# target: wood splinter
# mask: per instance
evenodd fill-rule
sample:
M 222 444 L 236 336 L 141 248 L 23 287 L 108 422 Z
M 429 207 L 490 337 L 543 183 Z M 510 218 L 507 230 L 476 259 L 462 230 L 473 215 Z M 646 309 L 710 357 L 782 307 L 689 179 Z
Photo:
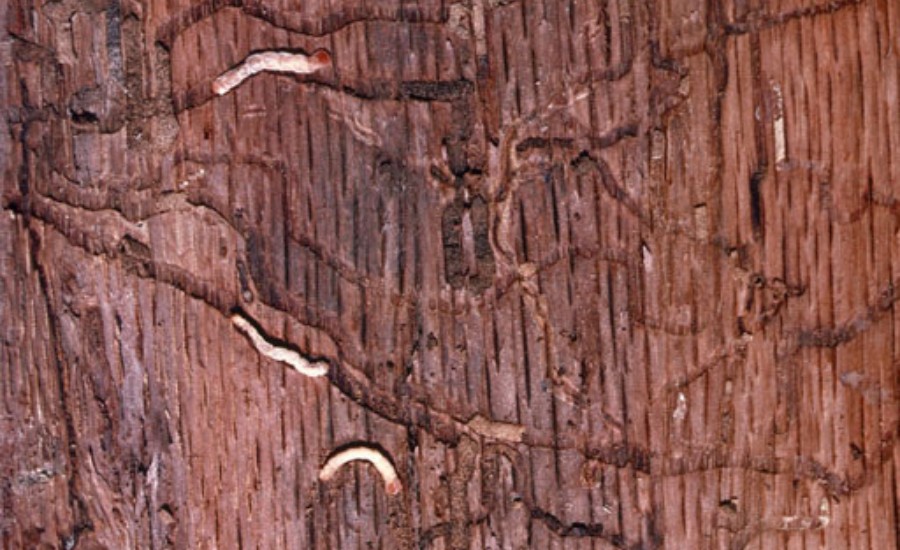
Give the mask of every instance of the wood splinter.
M 231 317 L 233 324 L 248 336 L 259 353 L 271 359 L 287 364 L 303 375 L 311 377 L 320 377 L 326 375 L 329 369 L 328 363 L 324 361 L 309 361 L 294 350 L 274 345 L 266 340 L 252 323 L 239 314 L 235 313 Z
M 402 484 L 392 463 L 382 451 L 363 445 L 359 445 L 344 449 L 332 455 L 324 464 L 319 474 L 319 479 L 323 481 L 329 481 L 341 467 L 349 462 L 362 460 L 371 463 L 382 477 L 385 483 L 385 490 L 388 495 L 397 495 L 402 489 Z
M 304 54 L 279 51 L 269 51 L 251 54 L 239 65 L 216 78 L 212 85 L 212 91 L 218 95 L 224 95 L 247 79 L 260 72 L 265 71 L 300 74 L 310 74 L 331 65 L 331 56 L 326 50 L 320 50 L 309 56 Z

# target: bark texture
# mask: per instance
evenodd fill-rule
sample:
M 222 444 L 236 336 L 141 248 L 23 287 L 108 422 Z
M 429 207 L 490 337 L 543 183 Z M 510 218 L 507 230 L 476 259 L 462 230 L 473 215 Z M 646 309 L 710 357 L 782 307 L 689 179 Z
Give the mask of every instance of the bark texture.
M 0 94 L 5 126 L 0 136 L 0 392 L 0 539 L 4 548 L 898 548 L 900 340 L 900 4 L 894 0 L 303 0 L 11 0 L 0 5 Z M 253 53 L 269 49 L 319 55 L 329 66 L 305 75 L 261 72 L 219 97 L 211 83 Z M 332 454 L 357 443 L 378 450 L 395 466 L 403 489 L 391 496 L 375 467 L 354 461 L 322 481 L 318 470 Z M 268 341 L 327 364 L 327 376 L 310 379 L 259 352 L 231 316 L 243 316 Z

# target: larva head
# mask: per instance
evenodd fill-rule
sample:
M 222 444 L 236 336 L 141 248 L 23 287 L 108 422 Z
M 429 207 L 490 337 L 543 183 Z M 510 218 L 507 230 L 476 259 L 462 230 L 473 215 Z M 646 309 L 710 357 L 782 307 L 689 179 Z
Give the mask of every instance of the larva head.
M 217 78 L 212 84 L 212 90 L 214 94 L 218 95 L 222 95 L 226 93 L 230 88 L 226 81 L 222 80 L 222 78 Z
M 397 478 L 396 478 L 386 483 L 385 488 L 386 493 L 391 496 L 394 496 L 400 493 L 402 489 L 402 485 L 401 481 Z
M 318 68 L 322 68 L 331 65 L 331 56 L 329 52 L 323 49 L 318 49 L 311 57 L 311 62 L 315 64 Z

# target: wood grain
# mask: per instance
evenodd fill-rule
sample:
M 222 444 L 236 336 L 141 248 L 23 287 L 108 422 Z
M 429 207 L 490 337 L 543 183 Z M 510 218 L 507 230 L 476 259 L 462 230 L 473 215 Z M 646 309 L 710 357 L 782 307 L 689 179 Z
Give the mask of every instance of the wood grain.
M 271 2 L 259 0 L 12 0 L 0 6 L 0 88 L 6 131 L 0 133 L 0 426 L 0 539 L 4 548 L 897 548 L 898 544 L 898 337 L 900 194 L 900 6 L 892 0 L 473 0 L 469 2 Z M 258 51 L 327 52 L 331 63 L 311 74 L 260 73 L 220 98 L 211 91 L 213 81 Z M 392 497 L 373 468 L 347 465 L 323 483 L 318 472 L 335 450 L 355 445 L 380 450 L 396 468 L 403 489 Z M 267 339 L 327 368 L 327 376 L 310 379 L 258 353 L 229 320 L 240 311 Z

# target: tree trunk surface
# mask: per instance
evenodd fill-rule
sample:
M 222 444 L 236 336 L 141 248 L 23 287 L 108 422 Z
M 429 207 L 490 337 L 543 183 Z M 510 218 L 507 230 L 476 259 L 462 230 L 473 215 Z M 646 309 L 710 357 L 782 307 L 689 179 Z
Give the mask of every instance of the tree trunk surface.
M 0 90 L 6 130 L 0 134 L 0 390 L 0 536 L 3 548 L 560 548 L 889 549 L 898 547 L 900 352 L 900 3 L 892 0 L 312 0 L 9 0 L 0 7 Z M 212 83 L 245 60 L 260 70 L 218 96 Z M 292 73 L 263 64 L 270 51 L 306 55 Z M 359 445 L 388 462 L 331 465 Z M 292 368 L 288 360 L 303 361 L 316 377 Z

